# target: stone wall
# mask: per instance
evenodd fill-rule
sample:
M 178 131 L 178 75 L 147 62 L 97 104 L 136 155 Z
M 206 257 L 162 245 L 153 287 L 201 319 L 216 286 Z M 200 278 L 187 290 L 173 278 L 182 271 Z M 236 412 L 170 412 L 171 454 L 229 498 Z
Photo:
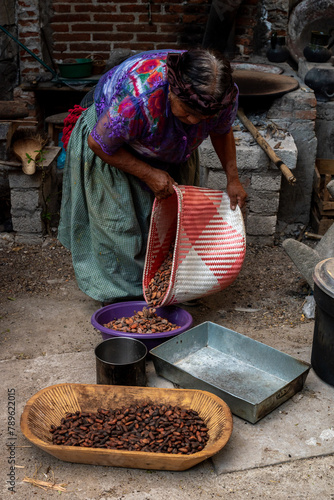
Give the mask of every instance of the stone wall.
M 317 158 L 328 159 L 334 159 L 334 101 L 323 102 L 317 101 L 317 108 L 316 133 L 318 139 L 317 152 Z
M 303 83 L 287 64 L 282 64 L 286 75 L 290 74 L 299 80 L 300 88 L 270 101 L 260 121 L 270 123 L 279 130 L 284 130 L 290 134 L 293 140 L 294 146 L 275 151 L 278 156 L 292 169 L 296 179 L 295 185 L 291 186 L 288 182 L 271 163 L 262 150 L 256 143 L 245 149 L 242 143 L 237 146 L 237 160 L 241 179 L 249 196 L 247 207 L 247 232 L 252 240 L 260 240 L 263 244 L 274 240 L 275 234 L 288 235 L 298 233 L 301 227 L 309 223 L 311 207 L 314 171 L 318 143 L 316 133 L 316 123 L 318 128 L 323 124 L 317 121 L 317 102 L 313 92 L 305 87 Z M 224 190 L 224 176 L 209 140 L 201 147 L 202 165 L 210 171 L 202 175 L 202 180 L 207 187 L 221 186 Z M 268 185 L 273 186 L 269 190 Z
M 273 164 L 267 155 L 238 120 L 235 121 L 234 133 L 236 141 L 238 171 L 240 179 L 248 195 L 245 212 L 244 210 L 247 241 L 262 244 L 272 244 L 276 235 L 282 175 L 280 170 Z M 200 147 L 201 181 L 202 185 L 214 189 L 226 190 L 226 176 L 208 138 Z M 295 169 L 297 161 L 297 149 L 291 134 L 279 130 L 274 133 L 271 138 L 266 140 L 280 158 L 291 170 Z M 266 136 L 267 127 L 263 125 L 266 120 L 266 115 L 249 115 L 248 117 L 263 136 Z M 274 149 L 277 144 L 280 144 L 279 149 Z
M 117 49 L 140 50 L 181 47 L 200 44 L 207 25 L 211 4 L 210 0 L 168 1 L 156 0 L 149 2 L 142 0 L 122 0 L 93 2 L 84 0 L 16 0 L 16 13 L 14 17 L 12 8 L 10 20 L 5 20 L 8 10 L 0 8 L 0 24 L 10 23 L 9 30 L 39 58 L 50 64 L 47 48 L 51 50 L 54 59 L 63 59 L 67 57 L 84 57 L 88 55 L 98 55 L 108 59 L 112 51 Z M 283 178 L 277 211 L 279 177 L 270 165 L 263 166 L 267 159 L 262 156 L 256 161 L 264 167 L 264 171 L 250 170 L 250 177 L 244 171 L 246 187 L 251 192 L 249 204 L 248 231 L 258 227 L 257 214 L 262 213 L 267 219 L 268 231 L 272 231 L 277 221 L 269 218 L 276 217 L 284 228 L 307 222 L 309 217 L 314 165 L 317 147 L 315 132 L 316 101 L 313 94 L 300 90 L 277 99 L 268 111 L 267 118 L 290 132 L 298 151 L 295 175 L 298 181 L 297 186 L 291 189 Z M 287 0 L 237 0 L 238 7 L 233 25 L 235 57 L 252 60 L 252 56 L 257 53 L 265 56 L 271 32 L 275 31 L 280 35 L 286 35 L 289 10 L 295 3 Z M 50 80 L 50 72 L 22 48 L 18 49 L 14 41 L 10 43 L 19 53 L 19 72 L 22 81 Z M 11 91 L 14 98 L 27 103 L 32 116 L 43 126 L 34 92 L 25 92 L 18 85 Z M 8 187 L 7 170 L 2 170 L 0 177 L 0 186 Z M 320 132 L 326 128 L 325 119 L 321 118 L 317 125 Z M 0 43 L 9 43 L 7 36 L 2 33 Z M 2 149 L 5 140 L 1 135 L 0 140 Z M 5 0 L 5 4 L 14 6 L 13 2 Z M 269 185 L 274 186 L 272 190 L 262 187 Z M 4 150 L 2 159 L 8 159 Z
M 47 147 L 45 150 L 45 159 L 42 166 L 37 168 L 36 172 L 32 175 L 26 175 L 22 173 L 21 165 L 8 167 L 8 176 L 10 189 L 11 207 L 11 220 L 16 242 L 22 242 L 30 244 L 40 243 L 44 235 L 51 234 L 52 227 L 57 227 L 59 216 L 59 194 L 60 188 L 56 165 L 56 159 L 61 149 L 57 147 Z

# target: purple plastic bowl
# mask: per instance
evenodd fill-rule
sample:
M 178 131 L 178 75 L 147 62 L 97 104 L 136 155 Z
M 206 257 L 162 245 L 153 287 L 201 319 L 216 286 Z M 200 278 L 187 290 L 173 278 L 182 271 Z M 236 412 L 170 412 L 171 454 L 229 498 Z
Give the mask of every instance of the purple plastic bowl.
M 119 318 L 133 316 L 136 312 L 141 311 L 144 307 L 148 307 L 146 301 L 131 301 L 112 304 L 104 307 L 98 310 L 92 315 L 91 320 L 92 326 L 101 332 L 104 341 L 112 337 L 129 337 L 137 339 L 143 342 L 149 350 L 159 345 L 167 340 L 184 332 L 191 327 L 193 320 L 192 316 L 186 311 L 180 307 L 172 305 L 160 307 L 156 308 L 156 314 L 179 326 L 179 329 L 168 332 L 145 334 L 136 334 L 121 332 L 104 327 L 103 325 Z

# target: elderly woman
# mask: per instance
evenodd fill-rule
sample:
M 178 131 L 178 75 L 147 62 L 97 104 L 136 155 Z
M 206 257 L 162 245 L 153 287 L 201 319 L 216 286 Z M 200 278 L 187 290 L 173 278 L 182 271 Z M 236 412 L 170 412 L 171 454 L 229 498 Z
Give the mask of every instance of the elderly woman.
M 58 235 L 60 242 L 71 251 L 76 278 L 80 289 L 92 298 L 104 302 L 123 300 L 142 296 L 142 278 L 153 197 L 165 198 L 173 194 L 173 183 L 199 185 L 197 147 L 209 136 L 227 177 L 227 190 L 232 208 L 244 205 L 246 194 L 239 180 L 236 163 L 236 150 L 231 126 L 236 116 L 238 101 L 238 90 L 232 79 L 229 62 L 201 48 L 188 51 L 152 51 L 134 55 L 102 76 L 94 91 L 94 103 L 81 114 L 71 134 L 68 145 L 64 173 L 61 214 Z

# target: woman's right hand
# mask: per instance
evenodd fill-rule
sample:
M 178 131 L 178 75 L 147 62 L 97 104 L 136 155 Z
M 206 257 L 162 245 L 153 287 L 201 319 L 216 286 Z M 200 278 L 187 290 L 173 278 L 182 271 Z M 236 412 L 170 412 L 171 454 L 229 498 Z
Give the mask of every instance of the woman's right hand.
M 149 178 L 145 178 L 145 182 L 152 191 L 157 199 L 164 199 L 170 197 L 174 192 L 173 185 L 177 185 L 173 178 L 165 171 L 154 168 L 151 168 Z
M 110 165 L 123 171 L 137 177 L 147 184 L 147 185 L 153 192 L 157 199 L 163 199 L 171 196 L 174 192 L 173 185 L 177 185 L 173 178 L 166 172 L 150 166 L 150 165 L 136 158 L 128 151 L 121 147 L 114 155 L 109 155 L 103 151 L 101 147 L 90 134 L 88 138 L 88 145 L 97 156 Z

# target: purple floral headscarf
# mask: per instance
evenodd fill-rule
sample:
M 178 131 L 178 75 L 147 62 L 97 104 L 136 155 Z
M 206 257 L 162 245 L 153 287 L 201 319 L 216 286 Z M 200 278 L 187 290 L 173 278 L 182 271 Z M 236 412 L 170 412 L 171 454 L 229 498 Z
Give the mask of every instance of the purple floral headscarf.
M 167 76 L 171 91 L 183 102 L 205 116 L 213 115 L 226 108 L 231 104 L 237 93 L 237 90 L 232 81 L 232 86 L 228 88 L 222 100 L 218 100 L 210 94 L 198 94 L 190 83 L 185 83 L 182 79 L 181 75 L 182 53 L 169 53 L 166 61 L 168 70 L 168 74 Z

